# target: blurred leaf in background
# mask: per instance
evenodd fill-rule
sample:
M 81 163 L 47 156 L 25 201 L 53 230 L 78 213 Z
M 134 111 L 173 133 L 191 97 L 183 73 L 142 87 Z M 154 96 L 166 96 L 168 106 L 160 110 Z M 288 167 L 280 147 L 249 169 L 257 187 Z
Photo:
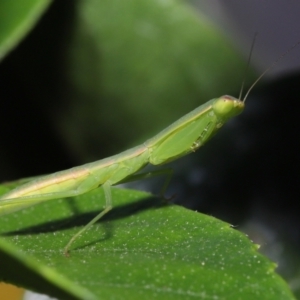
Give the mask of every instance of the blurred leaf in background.
M 1 157 L 5 157 L 2 170 L 4 179 L 48 173 L 74 165 L 111 155 L 145 140 L 202 103 L 222 94 L 233 93 L 239 88 L 245 64 L 231 45 L 214 27 L 207 19 L 188 5 L 180 1 L 97 1 L 82 1 L 54 2 L 41 22 L 17 50 L 8 57 L 1 66 L 3 101 L 1 111 L 6 113 L 1 121 L 5 148 Z
M 36 24 L 36 23 L 52 1 L 50 0 L 36 0 L 12 1 L 8 1 L 2 0 L 0 3 L 0 60 L 2 60 L 8 52 L 18 45 L 18 44 L 28 33 Z
M 241 83 L 241 75 L 245 68 L 245 64 L 229 42 L 216 29 L 209 20 L 182 1 L 146 1 L 134 0 L 127 2 L 121 0 L 109 1 L 90 1 L 79 1 L 76 10 L 76 23 L 70 48 L 69 77 L 73 85 L 71 101 L 61 117 L 63 131 L 73 149 L 82 157 L 90 157 L 91 160 L 99 158 L 99 153 L 110 155 L 144 140 L 150 137 L 189 111 L 214 97 L 237 90 Z

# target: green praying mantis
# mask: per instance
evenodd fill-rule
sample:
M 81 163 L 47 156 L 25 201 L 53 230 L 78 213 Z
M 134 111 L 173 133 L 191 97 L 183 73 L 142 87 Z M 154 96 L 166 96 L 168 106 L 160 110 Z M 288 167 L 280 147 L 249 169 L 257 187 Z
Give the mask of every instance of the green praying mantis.
M 89 228 L 109 211 L 112 207 L 111 186 L 117 184 L 127 178 L 134 174 L 149 164 L 156 165 L 167 163 L 191 152 L 194 152 L 202 146 L 214 135 L 219 131 L 223 124 L 233 117 L 241 113 L 244 108 L 244 101 L 239 100 L 230 96 L 222 96 L 222 97 L 210 100 L 184 116 L 152 138 L 148 140 L 141 145 L 107 158 L 98 161 L 51 174 L 33 180 L 18 187 L 3 195 L 0 199 L 0 216 L 18 211 L 27 207 L 53 199 L 72 197 L 85 193 L 100 186 L 104 189 L 106 204 L 104 209 L 70 240 L 65 249 L 65 253 L 67 254 L 71 245 L 77 237 Z
M 243 100 L 241 100 L 242 88 L 238 99 L 227 95 L 213 99 L 198 107 L 169 126 L 153 137 L 149 139 L 139 146 L 133 148 L 116 155 L 98 161 L 40 177 L 32 180 L 8 192 L 0 197 L 0 216 L 12 213 L 20 210 L 52 199 L 65 198 L 81 195 L 101 186 L 103 186 L 106 203 L 104 209 L 77 233 L 73 236 L 64 249 L 65 254 L 67 255 L 72 244 L 81 234 L 87 230 L 109 211 L 113 208 L 112 203 L 111 186 L 115 185 L 128 179 L 149 164 L 154 165 L 161 165 L 177 159 L 197 150 L 212 138 L 228 120 L 240 114 L 244 109 L 246 99 L 252 89 L 263 76 L 288 52 L 297 46 L 300 41 L 285 53 L 260 75 L 247 92 Z

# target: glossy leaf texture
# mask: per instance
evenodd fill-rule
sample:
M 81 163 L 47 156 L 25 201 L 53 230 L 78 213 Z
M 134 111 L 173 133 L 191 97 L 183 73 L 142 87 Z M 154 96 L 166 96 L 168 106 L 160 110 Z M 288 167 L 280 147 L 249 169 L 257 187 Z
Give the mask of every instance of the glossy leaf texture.
M 63 255 L 63 248 L 71 237 L 94 216 L 101 210 L 104 202 L 102 188 L 75 198 L 54 200 L 0 218 L 1 236 L 1 262 L 0 279 L 59 298 L 68 299 L 155 299 L 184 299 L 205 298 L 214 299 L 294 299 L 287 285 L 275 271 L 275 264 L 257 252 L 257 247 L 246 236 L 220 220 L 167 203 L 144 192 L 113 188 L 114 209 L 75 242 L 72 247 L 69 258 Z

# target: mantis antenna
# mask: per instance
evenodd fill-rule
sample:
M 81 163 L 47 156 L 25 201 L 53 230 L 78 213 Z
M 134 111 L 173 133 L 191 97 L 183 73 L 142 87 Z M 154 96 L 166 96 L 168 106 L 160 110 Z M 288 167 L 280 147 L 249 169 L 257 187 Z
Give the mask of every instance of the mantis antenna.
M 254 37 L 252 41 L 252 42 L 248 58 L 247 64 L 245 69 L 245 73 L 244 74 L 242 83 L 239 95 L 239 98 L 237 99 L 241 99 L 242 97 L 242 95 L 245 83 L 245 80 L 248 73 L 250 62 L 251 60 L 254 47 L 258 33 L 259 32 L 255 32 Z
M 266 69 L 254 82 L 250 87 L 246 93 L 242 101 L 245 103 L 246 100 L 249 94 L 258 82 L 271 70 L 289 53 L 294 49 L 300 44 L 300 41 L 299 41 L 296 43 L 287 50 L 282 54 Z M 253 41 L 249 58 L 251 57 L 254 43 Z M 241 94 L 242 90 L 241 88 L 240 96 L 241 98 Z M 243 89 L 243 86 L 244 82 L 243 82 L 242 87 Z M 255 42 L 255 39 L 254 40 Z

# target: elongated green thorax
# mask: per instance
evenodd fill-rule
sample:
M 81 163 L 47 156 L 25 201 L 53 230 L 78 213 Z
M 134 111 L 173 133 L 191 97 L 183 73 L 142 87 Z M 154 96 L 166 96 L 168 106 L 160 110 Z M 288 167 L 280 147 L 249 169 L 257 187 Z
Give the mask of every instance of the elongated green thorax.
M 205 144 L 228 120 L 242 112 L 244 108 L 244 102 L 228 95 L 218 98 L 212 99 L 181 118 L 152 138 L 146 141 L 144 145 L 149 149 L 150 153 L 149 162 L 154 165 L 157 165 L 169 162 L 196 150 Z

